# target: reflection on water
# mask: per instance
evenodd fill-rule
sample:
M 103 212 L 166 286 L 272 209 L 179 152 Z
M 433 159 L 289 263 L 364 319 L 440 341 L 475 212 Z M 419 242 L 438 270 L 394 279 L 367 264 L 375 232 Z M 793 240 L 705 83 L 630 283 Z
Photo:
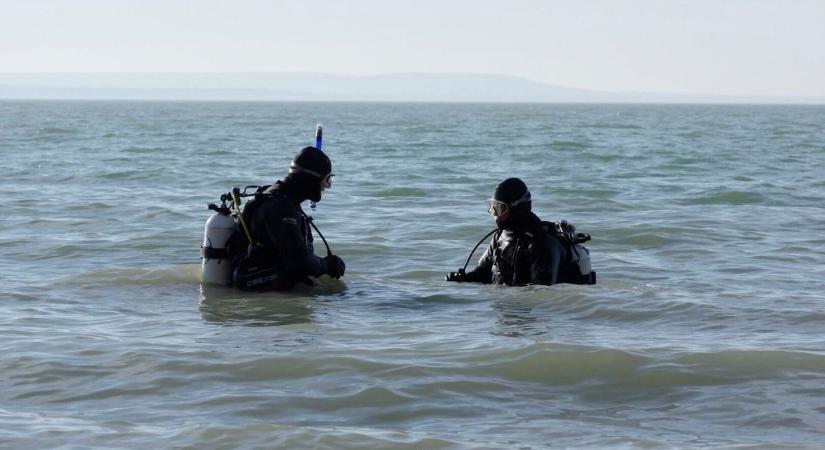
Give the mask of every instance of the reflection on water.
M 285 325 L 309 323 L 313 312 L 311 305 L 311 297 L 299 296 L 287 293 L 251 293 L 225 288 L 205 285 L 201 285 L 200 312 L 204 321 L 226 325 L 255 326 L 281 326 Z
M 342 281 L 323 277 L 316 280 L 313 286 L 298 285 L 290 292 L 246 292 L 231 288 L 201 284 L 199 306 L 201 316 L 205 321 L 225 325 L 256 326 L 277 326 L 310 323 L 313 313 L 313 305 L 328 296 L 340 296 L 346 292 L 346 284 Z
M 527 302 L 516 297 L 510 297 L 506 298 L 500 298 L 492 303 L 492 307 L 496 314 L 496 322 L 495 327 L 491 333 L 495 335 L 513 337 L 526 336 L 532 336 L 544 334 L 545 330 L 541 329 L 540 324 L 536 316 L 533 312 L 535 305 L 531 302 Z

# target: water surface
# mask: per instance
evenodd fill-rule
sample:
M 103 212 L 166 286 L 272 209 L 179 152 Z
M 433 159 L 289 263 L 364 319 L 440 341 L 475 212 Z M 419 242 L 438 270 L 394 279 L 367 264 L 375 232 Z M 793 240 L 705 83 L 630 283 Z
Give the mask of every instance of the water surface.
M 825 299 L 825 202 L 825 106 L 370 104 L 345 103 L 5 102 L 0 103 L 0 274 L 0 448 L 352 448 L 467 449 L 508 448 L 819 448 L 825 440 Z M 247 293 L 199 284 L 199 250 L 208 204 L 235 185 L 270 183 L 284 175 L 294 152 L 312 142 L 315 123 L 325 124 L 325 149 L 332 157 L 336 180 L 313 215 L 335 251 L 347 261 L 347 276 L 289 293 Z M 535 211 L 544 219 L 567 219 L 594 237 L 590 245 L 599 285 L 505 288 L 443 282 L 443 274 L 460 266 L 477 240 L 493 227 L 483 205 L 497 183 L 510 176 L 522 177 L 532 189 Z

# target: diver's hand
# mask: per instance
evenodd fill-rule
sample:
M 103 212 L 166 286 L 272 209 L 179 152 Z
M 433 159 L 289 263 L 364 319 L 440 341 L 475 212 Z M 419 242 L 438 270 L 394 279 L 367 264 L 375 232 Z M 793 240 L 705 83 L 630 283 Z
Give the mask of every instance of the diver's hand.
M 327 267 L 326 274 L 333 278 L 338 279 L 344 275 L 346 266 L 343 260 L 339 257 L 335 255 L 330 255 L 324 258 Z
M 461 282 L 467 281 L 467 275 L 464 269 L 460 269 L 456 272 L 451 272 L 446 275 L 445 278 L 446 281 Z

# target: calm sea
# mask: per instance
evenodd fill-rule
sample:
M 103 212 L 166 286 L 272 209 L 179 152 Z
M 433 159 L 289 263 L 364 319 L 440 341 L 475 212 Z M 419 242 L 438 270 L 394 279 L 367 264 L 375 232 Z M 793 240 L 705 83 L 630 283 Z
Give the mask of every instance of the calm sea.
M 340 103 L 0 102 L 0 109 L 0 448 L 350 449 L 711 448 L 823 448 L 825 440 L 825 106 L 393 104 Z M 294 152 L 313 143 L 314 126 L 325 125 L 325 148 L 333 161 L 336 182 L 313 213 L 317 225 L 347 264 L 346 277 L 289 293 L 249 293 L 200 285 L 199 249 L 210 202 L 235 185 L 269 184 L 284 174 Z M 460 267 L 473 245 L 493 226 L 483 204 L 498 182 L 515 175 L 532 189 L 535 212 L 544 219 L 566 219 L 593 236 L 590 247 L 599 285 L 505 288 L 444 282 L 442 274 Z

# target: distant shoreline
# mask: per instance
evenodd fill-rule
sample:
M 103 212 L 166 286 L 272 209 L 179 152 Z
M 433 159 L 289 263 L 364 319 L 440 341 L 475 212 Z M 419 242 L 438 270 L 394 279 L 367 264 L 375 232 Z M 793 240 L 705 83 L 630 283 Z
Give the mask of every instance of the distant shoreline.
M 168 98 L 67 98 L 25 97 L 6 97 L 0 96 L 0 103 L 22 102 L 27 103 L 67 103 L 71 102 L 86 103 L 214 103 L 263 104 L 267 103 L 280 104 L 286 103 L 303 104 L 388 104 L 411 105 L 487 105 L 491 106 L 502 105 L 549 105 L 614 106 L 754 106 L 777 107 L 825 107 L 825 100 L 818 102 L 735 102 L 730 101 L 720 102 L 707 101 L 683 102 L 664 102 L 646 101 L 635 102 L 625 101 L 621 102 L 597 101 L 534 101 L 530 102 L 520 101 L 444 101 L 426 100 L 418 101 L 396 100 L 306 100 L 248 99 Z
M 626 104 L 825 104 L 825 97 L 793 96 L 766 96 L 629 92 L 609 92 L 557 86 L 508 75 L 482 74 L 393 74 L 366 76 L 350 76 L 313 73 L 264 72 L 260 73 L 142 73 L 0 74 L 0 99 L 37 100 L 126 100 L 181 101 L 368 102 L 429 103 L 497 103 Z

